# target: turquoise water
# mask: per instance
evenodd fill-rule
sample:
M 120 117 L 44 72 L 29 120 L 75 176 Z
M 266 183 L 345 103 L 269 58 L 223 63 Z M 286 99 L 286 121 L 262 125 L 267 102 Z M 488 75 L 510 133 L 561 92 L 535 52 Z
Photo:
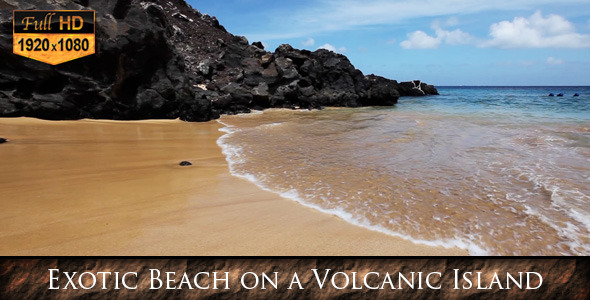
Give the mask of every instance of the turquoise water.
M 440 95 L 415 98 L 401 98 L 395 107 L 344 108 L 313 111 L 269 110 L 262 113 L 223 117 L 225 135 L 218 141 L 228 160 L 232 174 L 248 179 L 261 187 L 323 212 L 335 215 L 351 223 L 427 245 L 464 248 L 474 255 L 590 255 L 590 87 L 439 87 Z M 549 93 L 563 93 L 565 97 L 547 97 Z
M 436 111 L 451 114 L 469 114 L 481 116 L 508 118 L 531 118 L 535 119 L 580 122 L 590 120 L 590 87 L 584 87 L 437 87 L 440 95 L 417 98 L 402 97 L 395 109 L 422 112 L 431 112 Z M 562 93 L 564 97 L 548 96 L 551 92 L 555 95 Z M 579 97 L 572 97 L 577 93 Z

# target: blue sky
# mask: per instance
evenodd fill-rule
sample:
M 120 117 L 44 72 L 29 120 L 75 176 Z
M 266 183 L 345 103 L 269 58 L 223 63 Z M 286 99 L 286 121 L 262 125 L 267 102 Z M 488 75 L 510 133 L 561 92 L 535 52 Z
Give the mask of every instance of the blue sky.
M 201 12 L 216 16 L 229 32 L 247 37 L 250 42 L 261 40 L 269 51 L 284 43 L 288 43 L 297 48 L 315 50 L 321 47 L 345 54 L 355 66 L 367 74 L 373 73 L 402 81 L 418 79 L 437 85 L 590 85 L 590 0 L 425 0 L 421 1 L 403 0 L 306 0 L 292 1 L 248 0 L 200 1 L 188 0 L 190 4 Z

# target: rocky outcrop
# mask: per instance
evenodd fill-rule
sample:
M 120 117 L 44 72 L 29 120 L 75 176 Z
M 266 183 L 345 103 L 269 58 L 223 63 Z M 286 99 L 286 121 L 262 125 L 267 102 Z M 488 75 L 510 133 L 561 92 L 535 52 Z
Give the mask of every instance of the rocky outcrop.
M 229 34 L 216 18 L 200 13 L 181 0 L 137 1 L 112 0 L 100 1 L 82 1 L 0 0 L 0 27 L 0 55 L 11 58 L 0 61 L 0 117 L 28 116 L 49 119 L 105 118 L 110 119 L 179 118 L 188 121 L 204 121 L 216 118 L 221 114 L 230 114 L 271 107 L 284 107 L 317 108 L 324 106 L 339 106 L 394 105 L 400 96 L 418 96 L 437 93 L 435 88 L 420 82 L 401 83 L 372 75 L 366 76 L 352 65 L 345 56 L 326 50 L 309 51 L 293 49 L 290 45 L 282 45 L 273 53 L 265 51 L 262 42 L 250 44 L 246 38 Z M 12 12 L 16 9 L 96 9 L 96 29 L 97 45 L 96 54 L 55 66 L 49 65 L 12 54 Z
M 438 95 L 438 92 L 434 86 L 423 83 L 419 80 L 415 80 L 413 81 L 400 83 L 398 89 L 402 95 L 409 96 L 415 96 L 434 95 Z
M 2 33 L 0 37 L 0 55 L 11 58 L 2 60 L 0 64 L 0 116 L 27 116 L 49 119 L 106 118 L 111 119 L 175 118 L 183 116 L 190 121 L 204 121 L 215 117 L 208 102 L 201 99 L 193 92 L 182 55 L 171 42 L 173 27 L 162 7 L 156 3 L 121 1 L 92 1 L 91 6 L 86 7 L 89 1 L 17 1 L 0 1 L 3 8 L 0 18 Z M 97 49 L 96 54 L 56 66 L 52 66 L 12 54 L 12 22 L 11 9 L 96 9 L 96 23 Z

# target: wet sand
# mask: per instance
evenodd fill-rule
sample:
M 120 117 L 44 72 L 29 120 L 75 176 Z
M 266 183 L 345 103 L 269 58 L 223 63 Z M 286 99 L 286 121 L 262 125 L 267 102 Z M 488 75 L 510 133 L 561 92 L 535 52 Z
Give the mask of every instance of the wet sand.
M 221 135 L 219 122 L 189 123 L 168 120 L 132 121 L 127 122 L 86 120 L 76 121 L 45 121 L 27 118 L 0 119 L 0 136 L 9 139 L 8 143 L 0 145 L 0 255 L 262 255 L 468 255 L 464 250 L 424 246 L 352 225 L 334 216 L 324 214 L 260 189 L 248 181 L 232 176 L 216 141 Z M 191 161 L 194 166 L 182 167 L 177 164 L 185 159 Z

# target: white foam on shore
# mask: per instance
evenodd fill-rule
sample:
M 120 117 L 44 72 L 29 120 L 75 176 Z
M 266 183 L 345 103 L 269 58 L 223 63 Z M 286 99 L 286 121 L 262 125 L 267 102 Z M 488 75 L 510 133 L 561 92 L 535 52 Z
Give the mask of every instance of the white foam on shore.
M 590 197 L 577 190 L 569 190 L 560 188 L 558 185 L 552 184 L 553 178 L 529 172 L 530 173 L 524 173 L 535 186 L 550 193 L 551 205 L 545 209 L 550 209 L 563 212 L 578 224 L 570 222 L 562 222 L 556 221 L 546 215 L 540 210 L 524 204 L 526 214 L 537 217 L 546 224 L 555 229 L 559 236 L 568 241 L 563 243 L 574 249 L 584 249 L 585 252 L 590 251 L 590 244 L 585 244 L 580 241 L 579 237 L 585 235 L 590 229 L 590 216 L 586 213 L 580 211 L 573 203 L 569 203 L 563 196 L 568 195 L 569 202 L 576 201 L 583 205 L 583 203 L 589 203 Z M 565 256 L 569 253 L 563 253 Z
M 265 128 L 269 128 L 279 126 L 283 124 L 282 122 L 274 122 L 276 123 L 272 123 L 260 125 L 260 127 Z
M 216 121 L 225 126 L 219 130 L 225 133 L 217 141 L 218 146 L 220 146 L 229 166 L 230 173 L 234 176 L 245 179 L 253 183 L 263 190 L 277 194 L 282 197 L 296 202 L 302 205 L 313 209 L 323 213 L 336 216 L 349 223 L 358 226 L 371 230 L 407 240 L 417 244 L 435 247 L 454 248 L 466 249 L 470 255 L 477 256 L 484 256 L 493 254 L 488 251 L 469 239 L 460 238 L 448 239 L 427 240 L 414 238 L 408 235 L 391 230 L 378 225 L 371 224 L 367 219 L 353 215 L 345 210 L 339 209 L 327 209 L 317 205 L 308 202 L 294 190 L 283 192 L 275 190 L 267 186 L 258 178 L 254 174 L 236 171 L 236 164 L 242 163 L 245 159 L 241 153 L 242 149 L 238 146 L 232 145 L 226 141 L 240 129 L 224 122 L 220 120 Z M 471 236 L 470 239 L 475 239 L 475 236 Z

